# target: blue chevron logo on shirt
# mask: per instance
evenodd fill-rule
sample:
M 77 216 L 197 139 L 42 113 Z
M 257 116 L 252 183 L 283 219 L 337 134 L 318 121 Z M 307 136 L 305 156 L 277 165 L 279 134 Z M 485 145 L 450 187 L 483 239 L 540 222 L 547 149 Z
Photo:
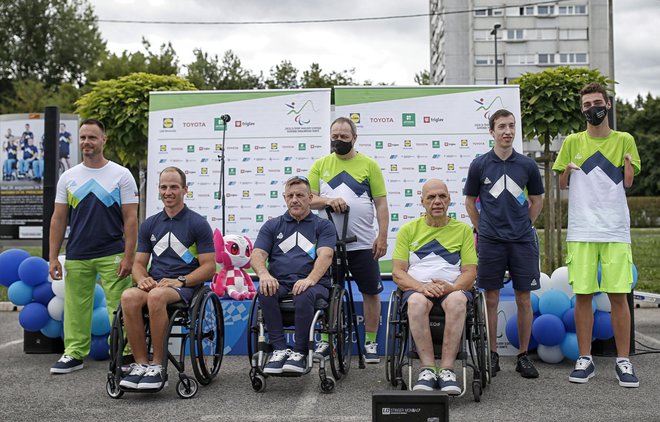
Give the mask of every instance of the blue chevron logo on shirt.
M 342 171 L 330 180 L 327 184 L 333 189 L 335 189 L 343 183 L 353 191 L 357 197 L 362 196 L 366 191 L 371 199 L 372 198 L 369 183 L 367 178 L 359 184 L 347 171 Z
M 94 179 L 90 179 L 83 185 L 70 195 L 76 198 L 78 203 L 84 199 L 87 195 L 92 194 L 96 196 L 106 207 L 109 207 L 116 203 L 121 207 L 121 197 L 119 188 L 115 188 L 112 192 L 108 192 L 99 184 Z M 75 207 L 78 204 L 71 204 Z
M 300 247 L 312 259 L 316 259 L 316 245 L 299 232 L 295 232 L 288 237 L 288 238 L 284 240 L 278 245 L 280 249 L 285 254 L 292 250 L 296 246 Z
M 454 265 L 458 264 L 460 260 L 460 252 L 449 252 L 444 246 L 434 239 L 417 250 L 413 252 L 421 261 L 423 259 L 432 253 L 443 258 L 447 262 Z
M 600 151 L 598 151 L 586 160 L 583 163 L 580 167 L 583 172 L 587 174 L 597 167 L 598 167 L 616 184 L 623 182 L 623 169 L 619 167 L 615 167 Z
M 505 191 L 507 191 L 513 195 L 516 199 L 520 205 L 524 205 L 526 200 L 526 196 L 523 189 L 509 176 L 505 174 L 500 177 L 492 186 L 489 191 L 489 192 L 493 197 L 498 198 Z

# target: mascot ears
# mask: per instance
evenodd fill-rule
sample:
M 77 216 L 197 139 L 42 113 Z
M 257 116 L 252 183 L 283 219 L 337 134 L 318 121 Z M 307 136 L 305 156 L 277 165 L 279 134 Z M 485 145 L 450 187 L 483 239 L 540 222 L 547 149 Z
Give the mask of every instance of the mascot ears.
M 215 229 L 213 235 L 214 244 L 215 248 L 215 252 L 216 262 L 221 263 L 223 262 L 223 256 L 225 253 L 225 248 L 224 241 L 223 237 L 221 233 L 218 229 Z

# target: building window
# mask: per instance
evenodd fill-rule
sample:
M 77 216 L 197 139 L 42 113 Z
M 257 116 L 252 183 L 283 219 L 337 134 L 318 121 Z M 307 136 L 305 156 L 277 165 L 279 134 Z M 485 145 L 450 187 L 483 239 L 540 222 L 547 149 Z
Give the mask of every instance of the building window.
M 475 65 L 494 65 L 494 56 L 475 56 Z M 497 61 L 498 65 L 502 65 L 503 61 L 502 57 L 498 55 L 499 56 Z
M 554 64 L 555 62 L 555 54 L 540 53 L 539 55 L 538 53 L 538 64 L 542 65 L 545 64 Z
M 499 8 L 493 9 L 495 8 L 489 8 L 485 9 L 478 9 L 474 11 L 474 16 L 476 17 L 497 16 L 502 16 L 504 13 L 504 9 Z
M 585 15 L 586 13 L 586 5 L 571 5 L 567 6 L 558 6 L 558 10 L 557 11 L 558 15 Z
M 559 64 L 587 64 L 587 53 L 559 53 Z
M 523 40 L 524 38 L 524 30 L 522 29 L 510 29 L 506 31 L 506 40 Z
M 538 6 L 537 7 L 537 14 L 540 16 L 547 16 L 554 15 L 554 5 L 540 5 Z
M 559 29 L 559 40 L 586 40 L 588 37 L 587 29 Z
M 515 54 L 513 55 L 507 55 L 507 63 L 509 66 L 522 65 L 536 65 L 537 56 L 533 54 Z

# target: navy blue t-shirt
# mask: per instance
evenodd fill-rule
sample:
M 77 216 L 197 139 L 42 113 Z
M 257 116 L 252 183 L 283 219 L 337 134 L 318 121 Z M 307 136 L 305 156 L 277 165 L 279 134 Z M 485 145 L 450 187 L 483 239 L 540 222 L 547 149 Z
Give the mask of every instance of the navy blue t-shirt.
M 536 162 L 532 159 L 514 151 L 508 159 L 502 160 L 492 150 L 487 153 L 474 159 L 470 166 L 467 179 L 462 193 L 467 196 L 479 197 L 481 207 L 479 223 L 479 235 L 496 240 L 507 241 L 531 241 L 535 239 L 528 213 L 529 204 L 524 191 L 526 187 L 528 195 L 542 195 L 544 191 L 542 179 Z
M 171 219 L 164 210 L 146 219 L 139 229 L 137 252 L 151 253 L 151 266 L 148 273 L 155 281 L 164 278 L 174 278 L 187 275 L 199 267 L 198 255 L 205 253 L 214 253 L 213 233 L 209 224 L 201 215 L 184 206 L 183 210 Z
M 261 227 L 254 247 L 263 250 L 269 254 L 269 272 L 281 284 L 292 284 L 301 279 L 307 277 L 312 270 L 315 262 L 317 249 L 323 247 L 334 248 L 336 244 L 336 234 L 334 225 L 328 220 L 323 219 L 312 213 L 299 222 L 291 217 L 287 210 L 283 215 L 268 221 Z M 331 288 L 329 270 L 319 281 L 320 285 Z

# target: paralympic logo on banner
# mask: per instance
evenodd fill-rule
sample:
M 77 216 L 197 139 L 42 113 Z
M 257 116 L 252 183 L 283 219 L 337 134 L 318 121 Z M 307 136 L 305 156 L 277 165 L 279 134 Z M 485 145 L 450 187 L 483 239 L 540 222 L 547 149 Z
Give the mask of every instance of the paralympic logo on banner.
M 287 114 L 288 115 L 293 114 L 294 120 L 298 125 L 303 126 L 308 124 L 312 121 L 308 116 L 309 112 L 318 112 L 312 100 L 308 100 L 303 103 L 304 104 L 297 109 L 295 101 L 288 104 L 284 104 L 290 109 Z
M 499 105 L 499 107 L 496 107 L 495 110 L 502 108 L 505 108 L 501 96 L 497 96 L 488 103 L 483 97 L 477 100 L 473 100 L 479 105 L 475 111 L 479 112 L 484 111 L 483 117 L 487 120 L 489 119 L 491 110 L 492 110 L 494 105 Z

